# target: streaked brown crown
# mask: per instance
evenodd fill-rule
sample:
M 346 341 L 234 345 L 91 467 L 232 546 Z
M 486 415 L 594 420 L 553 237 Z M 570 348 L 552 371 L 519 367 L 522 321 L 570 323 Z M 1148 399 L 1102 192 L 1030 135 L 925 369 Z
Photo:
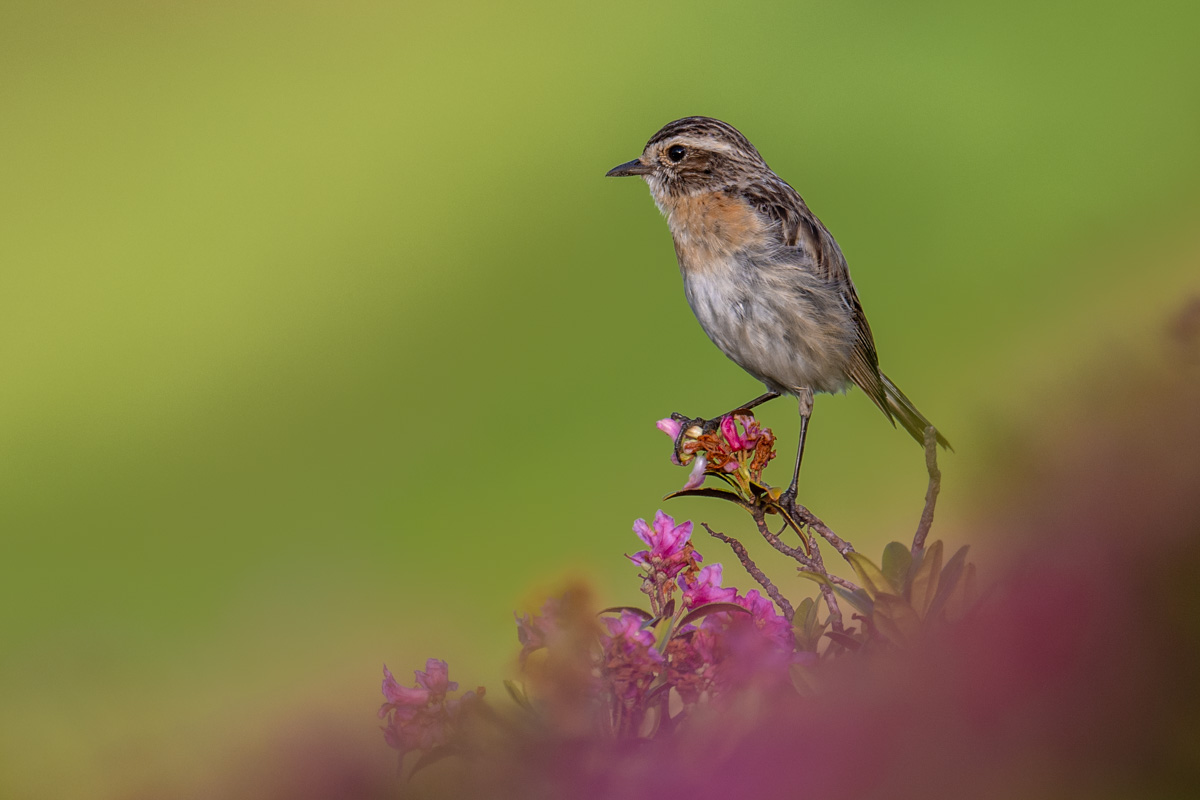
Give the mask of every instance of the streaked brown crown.
M 772 174 L 754 145 L 734 127 L 725 122 L 710 117 L 694 116 L 673 121 L 662 128 L 648 141 L 640 160 L 655 169 L 647 178 L 655 197 L 677 196 L 743 185 Z M 685 153 L 678 161 L 670 156 L 674 153 Z
M 702 116 L 692 116 L 679 119 L 669 123 L 657 132 L 647 143 L 647 147 L 663 142 L 669 139 L 683 137 L 706 138 L 732 145 L 738 149 L 762 158 L 753 144 L 733 126 L 723 121 L 714 118 Z

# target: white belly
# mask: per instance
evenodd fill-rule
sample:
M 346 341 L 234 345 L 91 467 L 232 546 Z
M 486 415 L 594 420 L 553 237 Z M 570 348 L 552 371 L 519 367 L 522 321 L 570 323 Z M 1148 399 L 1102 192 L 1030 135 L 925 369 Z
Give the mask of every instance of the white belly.
M 745 257 L 735 257 L 708 264 L 705 271 L 683 268 L 685 294 L 692 309 L 707 335 L 730 359 L 774 390 L 793 394 L 802 387 L 821 392 L 843 392 L 848 382 L 846 371 L 854 340 L 853 320 L 841 296 L 810 273 L 793 266 L 770 263 L 757 264 Z

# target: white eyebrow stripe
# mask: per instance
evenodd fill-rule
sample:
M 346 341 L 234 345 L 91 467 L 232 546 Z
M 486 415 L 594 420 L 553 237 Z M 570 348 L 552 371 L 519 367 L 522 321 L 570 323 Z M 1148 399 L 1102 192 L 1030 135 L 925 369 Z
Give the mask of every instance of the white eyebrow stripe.
M 681 136 L 674 137 L 666 143 L 667 147 L 677 144 L 694 147 L 703 150 L 716 151 L 728 153 L 734 152 L 735 148 L 732 144 L 722 141 L 706 137 Z

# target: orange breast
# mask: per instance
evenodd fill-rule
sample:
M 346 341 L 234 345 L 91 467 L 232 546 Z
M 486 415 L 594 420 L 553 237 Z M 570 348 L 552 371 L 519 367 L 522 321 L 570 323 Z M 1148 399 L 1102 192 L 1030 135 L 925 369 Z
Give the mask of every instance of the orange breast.
M 704 271 L 716 265 L 711 262 L 725 260 L 737 252 L 764 246 L 769 233 L 768 226 L 752 207 L 742 200 L 720 192 L 713 192 L 680 198 L 670 208 L 668 219 L 683 269 Z

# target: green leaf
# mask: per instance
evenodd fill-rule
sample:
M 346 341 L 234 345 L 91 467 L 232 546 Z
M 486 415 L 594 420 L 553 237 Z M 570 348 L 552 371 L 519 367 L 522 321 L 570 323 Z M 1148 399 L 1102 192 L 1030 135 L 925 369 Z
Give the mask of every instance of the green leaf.
M 873 612 L 873 602 L 870 596 L 861 588 L 851 592 L 843 587 L 835 585 L 834 590 L 840 597 L 844 599 L 865 616 L 871 616 Z
M 668 644 L 673 637 L 676 629 L 676 617 L 671 616 L 662 618 L 655 626 L 656 648 L 660 653 L 664 653 Z
M 676 600 L 673 596 L 667 603 L 661 614 L 664 618 L 674 617 L 676 608 Z
M 893 586 L 878 567 L 868 558 L 857 552 L 851 552 L 845 556 L 855 571 L 863 585 L 862 588 L 873 598 L 880 593 L 896 593 L 900 590 Z
M 812 600 L 811 606 L 807 610 L 805 624 L 810 633 L 818 627 L 818 617 L 819 603 L 816 599 L 810 598 L 805 598 Z
M 715 613 L 723 613 L 728 612 L 732 613 L 739 612 L 745 614 L 750 614 L 748 610 L 737 604 L 728 602 L 714 602 L 697 607 L 684 616 L 679 625 L 680 628 L 697 620 Z
M 798 569 L 798 575 L 802 577 L 813 581 L 824 586 L 833 587 L 833 585 L 829 579 L 824 575 L 803 569 Z
M 875 599 L 874 612 L 872 620 L 876 630 L 895 645 L 902 646 L 919 635 L 921 627 L 921 620 L 917 613 L 905 599 L 899 596 L 890 594 L 880 594 Z
M 900 593 L 906 588 L 907 579 L 912 560 L 911 550 L 900 542 L 894 541 L 885 546 L 882 559 L 882 571 L 894 588 Z
M 930 607 L 936 595 L 940 578 L 942 563 L 943 545 L 941 541 L 937 540 L 927 547 L 912 579 L 910 590 L 910 603 L 922 619 L 926 618 Z
M 931 606 L 928 617 L 937 618 L 942 612 L 949 598 L 958 587 L 966 564 L 966 556 L 970 546 L 964 546 L 959 548 L 942 569 L 937 593 Z
M 649 621 L 653 619 L 653 615 L 649 612 L 641 608 L 630 606 L 616 606 L 603 609 L 597 613 L 597 615 L 610 614 L 619 614 L 623 612 L 629 612 L 641 616 L 644 620 Z
M 815 651 L 820 638 L 826 627 L 818 623 L 818 616 L 819 602 L 813 598 L 809 597 L 801 601 L 796 607 L 793 619 L 793 634 L 799 649 L 809 651 Z
M 816 601 L 811 597 L 806 597 L 795 607 L 793 619 L 793 629 L 806 636 L 811 627 L 811 622 L 808 614 L 816 607 Z
M 523 687 L 511 680 L 505 679 L 503 683 L 511 698 L 523 709 L 531 712 L 534 710 Z
M 663 500 L 673 499 L 681 497 L 711 497 L 728 500 L 739 505 L 745 505 L 740 496 L 734 493 L 719 489 L 707 488 L 696 488 L 698 489 L 682 490 L 665 495 Z

